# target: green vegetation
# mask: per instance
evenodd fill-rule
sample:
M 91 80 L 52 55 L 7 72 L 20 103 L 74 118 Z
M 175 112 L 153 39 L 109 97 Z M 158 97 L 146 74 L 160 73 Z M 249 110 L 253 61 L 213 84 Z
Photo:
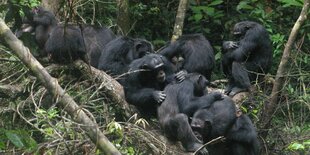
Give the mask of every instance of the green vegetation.
M 56 107 L 57 100 L 48 94 L 45 89 L 19 60 L 13 55 L 0 37 L 0 154 L 15 152 L 19 154 L 24 152 L 39 154 L 97 154 L 101 153 L 83 132 L 79 124 L 73 122 L 68 114 Z M 253 20 L 262 23 L 269 31 L 273 46 L 273 55 L 274 59 L 271 73 L 267 77 L 274 78 L 282 56 L 282 53 L 291 30 L 302 9 L 303 0 L 280 0 L 276 1 L 266 0 L 251 0 L 231 1 L 216 0 L 210 1 L 190 0 L 184 25 L 183 33 L 203 33 L 210 41 L 215 50 L 217 66 L 212 80 L 224 79 L 220 67 L 221 54 L 220 49 L 223 40 L 231 39 L 230 31 L 236 22 L 244 20 Z M 288 74 L 280 96 L 280 103 L 273 117 L 272 124 L 268 137 L 264 141 L 263 149 L 272 154 L 307 154 L 310 150 L 310 37 L 310 20 L 308 19 L 301 27 L 291 53 L 289 63 Z M 116 104 L 108 100 L 103 91 L 99 90 L 101 83 L 85 78 L 80 71 L 63 67 L 51 73 L 53 77 L 57 78 L 60 84 L 75 100 L 81 107 L 94 116 L 93 120 L 98 124 L 109 139 L 123 154 L 166 154 L 169 149 L 156 134 L 149 132 L 153 128 L 159 129 L 156 120 L 145 120 L 134 116 L 128 120 L 124 119 L 123 111 Z M 146 0 L 130 0 L 130 11 L 131 27 L 130 36 L 143 37 L 152 42 L 157 50 L 171 39 L 178 1 Z M 76 2 L 75 8 L 77 13 L 72 21 L 91 23 L 98 25 L 106 25 L 116 32 L 117 28 L 116 23 L 118 10 L 116 1 L 106 0 L 100 1 L 94 0 L 90 1 L 82 0 Z M 14 33 L 21 25 L 22 19 L 25 15 L 25 8 L 39 5 L 39 0 L 9 0 L 5 2 L 0 2 L 0 17 L 4 19 Z M 267 102 L 272 88 L 272 82 L 268 81 L 258 88 L 255 97 L 248 99 L 254 107 L 250 108 L 245 106 L 241 108 L 244 112 L 251 114 L 252 120 L 256 123 L 259 119 L 259 115 L 262 111 L 262 105 Z M 22 41 L 35 53 L 37 49 L 30 36 Z M 61 1 L 60 14 L 64 14 L 69 7 L 67 3 Z M 13 92 L 3 92 L 7 86 L 14 86 Z M 42 60 L 44 67 L 50 67 L 50 63 Z M 65 21 L 65 16 L 60 16 L 61 21 Z M 259 133 L 264 129 L 258 129 Z

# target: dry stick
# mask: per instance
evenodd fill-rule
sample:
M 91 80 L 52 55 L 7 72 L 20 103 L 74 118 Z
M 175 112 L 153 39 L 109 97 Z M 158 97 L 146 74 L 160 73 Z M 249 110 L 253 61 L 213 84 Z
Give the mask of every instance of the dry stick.
M 53 96 L 58 98 L 59 100 L 58 106 L 62 108 L 77 122 L 81 124 L 81 128 L 85 131 L 90 138 L 97 146 L 104 153 L 110 155 L 110 154 L 115 155 L 119 155 L 121 154 L 105 136 L 100 130 L 97 124 L 95 124 L 75 102 L 72 97 L 67 94 L 59 85 L 57 79 L 51 77 L 44 67 L 37 61 L 29 51 L 29 49 L 23 45 L 23 43 L 19 40 L 16 37 L 11 31 L 8 26 L 4 22 L 0 17 L 0 36 L 4 38 L 6 42 L 23 63 L 29 68 L 46 88 Z
M 223 136 L 219 136 L 221 137 L 218 137 L 214 139 L 213 139 L 207 143 L 202 146 L 193 153 L 193 155 L 196 155 L 198 152 L 199 151 L 206 146 L 214 142 L 225 139 L 225 137 Z
M 292 29 L 287 43 L 284 50 L 277 72 L 275 79 L 275 81 L 270 98 L 269 102 L 268 102 L 264 105 L 264 109 L 262 114 L 260 123 L 261 125 L 260 129 L 267 129 L 270 125 L 270 123 L 272 119 L 273 114 L 275 113 L 278 102 L 278 98 L 281 93 L 281 89 L 283 88 L 283 84 L 285 79 L 285 74 L 287 70 L 288 61 L 290 57 L 290 54 L 292 46 L 296 38 L 299 29 L 303 23 L 307 18 L 308 10 L 309 10 L 310 0 L 305 0 L 304 3 L 302 10 L 299 17 L 295 23 L 293 28 Z M 268 133 L 268 130 L 267 130 L 262 133 L 262 137 L 265 139 Z

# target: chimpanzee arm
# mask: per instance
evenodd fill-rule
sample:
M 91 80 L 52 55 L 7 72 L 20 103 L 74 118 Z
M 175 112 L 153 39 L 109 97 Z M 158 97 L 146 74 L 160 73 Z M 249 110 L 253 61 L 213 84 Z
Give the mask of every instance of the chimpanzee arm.
M 261 43 L 260 37 L 260 33 L 259 35 L 256 29 L 249 29 L 246 33 L 244 37 L 239 41 L 239 45 L 238 48 L 233 51 L 231 57 L 234 61 L 242 62 L 246 60 L 250 54 L 251 52 L 255 51 L 255 50 L 259 44 L 260 41 Z
M 175 56 L 181 52 L 180 48 L 183 46 L 184 42 L 175 41 L 175 42 L 169 44 L 169 45 L 159 52 L 159 54 L 163 55 L 164 56 L 169 59 L 170 59 L 174 56 Z
M 52 23 L 54 19 L 55 21 L 55 17 L 51 12 L 45 11 L 42 13 L 40 13 L 36 15 L 33 17 L 33 21 L 38 25 L 50 26 L 54 23 Z
M 218 92 L 214 92 L 209 94 L 208 94 L 201 97 L 195 97 L 187 103 L 182 105 L 182 107 L 180 107 L 180 112 L 187 114 L 188 116 L 192 116 L 198 109 L 207 108 L 211 106 L 215 101 L 222 100 L 223 98 L 223 97 L 222 93 Z
M 158 91 L 154 89 L 150 88 L 145 88 L 141 89 L 125 89 L 125 96 L 127 101 L 131 104 L 138 106 L 145 106 L 145 104 L 159 104 L 163 102 L 166 96 L 166 94 L 162 91 Z

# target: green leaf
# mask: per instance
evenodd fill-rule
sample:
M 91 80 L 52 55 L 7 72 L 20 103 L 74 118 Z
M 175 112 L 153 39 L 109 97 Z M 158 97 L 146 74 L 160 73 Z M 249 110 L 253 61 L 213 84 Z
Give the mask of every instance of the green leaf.
M 202 17 L 202 14 L 195 14 L 194 17 L 195 21 L 197 22 L 202 19 L 203 15 Z
M 248 10 L 254 9 L 252 6 L 248 5 L 248 2 L 242 1 L 238 4 L 237 9 L 238 11 L 243 10 L 241 9 Z
M 279 2 L 284 3 L 283 7 L 287 7 L 294 6 L 302 7 L 303 5 L 303 1 L 301 0 L 278 0 Z
M 21 139 L 17 134 L 12 132 L 13 131 L 6 131 L 6 133 L 5 133 L 7 137 L 16 147 L 20 148 L 24 147 L 24 145 Z
M 218 52 L 215 56 L 215 60 L 220 60 L 221 56 L 222 56 L 221 52 Z
M 213 16 L 215 12 L 215 9 L 212 7 L 208 7 L 206 8 L 206 12 L 209 16 Z
M 288 146 L 290 147 L 287 147 L 291 150 L 304 150 L 305 149 L 304 145 L 303 145 L 299 143 L 294 143 Z
M 223 2 L 223 0 L 216 0 L 212 2 L 207 6 L 214 6 L 220 4 L 224 3 Z

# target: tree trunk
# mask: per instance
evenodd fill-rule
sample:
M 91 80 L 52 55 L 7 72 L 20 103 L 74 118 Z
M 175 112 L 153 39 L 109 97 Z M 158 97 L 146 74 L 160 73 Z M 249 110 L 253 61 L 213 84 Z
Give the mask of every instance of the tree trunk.
M 295 23 L 294 26 L 291 31 L 288 41 L 286 45 L 282 56 L 281 61 L 278 67 L 277 73 L 275 78 L 275 82 L 273 86 L 272 92 L 270 97 L 269 102 L 265 103 L 264 108 L 263 108 L 261 117 L 259 124 L 261 129 L 268 129 L 270 126 L 271 121 L 274 113 L 275 113 L 277 105 L 278 105 L 278 98 L 281 93 L 287 72 L 286 69 L 287 69 L 288 61 L 290 57 L 290 53 L 292 48 L 292 46 L 295 40 L 299 29 L 303 23 L 307 18 L 307 16 L 309 8 L 309 2 L 310 0 L 305 0 L 304 3 L 302 10 L 299 17 Z M 262 132 L 261 136 L 266 139 L 268 132 L 268 130 L 266 130 Z
M 6 42 L 13 51 L 19 58 L 34 74 L 39 80 L 46 88 L 50 94 L 59 99 L 57 106 L 64 109 L 76 122 L 81 124 L 81 127 L 90 138 L 96 146 L 106 154 L 120 155 L 120 153 L 113 145 L 105 136 L 100 130 L 97 124 L 93 122 L 79 106 L 75 102 L 72 97 L 67 94 L 61 87 L 58 83 L 57 79 L 51 77 L 44 67 L 36 60 L 30 52 L 28 48 L 24 46 L 22 42 L 16 38 L 5 23 L 0 17 L 0 35 Z
M 125 36 L 129 33 L 130 29 L 130 25 L 129 10 L 129 1 L 127 0 L 117 0 L 118 11 L 117 20 L 118 30 L 118 34 L 125 35 Z
M 42 0 L 41 3 L 42 7 L 43 7 L 50 11 L 54 13 L 57 18 L 60 19 L 57 17 L 59 17 L 58 13 L 61 0 Z
M 188 4 L 188 0 L 180 0 L 178 8 L 178 11 L 176 17 L 173 33 L 171 40 L 173 42 L 179 38 L 182 34 L 183 27 L 184 23 L 185 16 Z

